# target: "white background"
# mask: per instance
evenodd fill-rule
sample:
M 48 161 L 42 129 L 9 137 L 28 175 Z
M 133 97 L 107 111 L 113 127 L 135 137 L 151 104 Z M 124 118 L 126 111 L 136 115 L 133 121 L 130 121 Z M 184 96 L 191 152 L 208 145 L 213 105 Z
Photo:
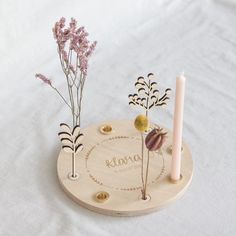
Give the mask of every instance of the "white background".
M 236 130 L 235 126 L 236 84 L 236 3 L 232 1 L 209 0 L 187 1 L 146 1 L 142 0 L 128 1 L 75 1 L 26 0 L 24 1 L 0 0 L 0 159 L 0 236 L 17 235 L 31 236 L 36 235 L 165 235 L 236 235 L 236 159 L 235 152 Z M 98 40 L 98 46 L 90 64 L 88 78 L 85 89 L 82 119 L 82 126 L 117 118 L 126 118 L 133 119 L 141 111 L 129 108 L 127 94 L 134 92 L 134 82 L 137 77 L 152 72 L 157 75 L 161 90 L 167 87 L 175 88 L 175 77 L 184 70 L 187 78 L 184 121 L 184 138 L 191 148 L 195 165 L 195 171 L 192 184 L 183 198 L 162 211 L 145 216 L 130 218 L 116 218 L 96 214 L 80 207 L 67 197 L 59 186 L 56 174 L 56 163 L 60 145 L 57 135 L 60 122 L 70 122 L 70 114 L 66 107 L 52 90 L 35 79 L 34 74 L 40 72 L 49 76 L 61 91 L 66 92 L 63 75 L 61 71 L 51 28 L 61 16 L 74 17 L 90 32 L 90 40 Z M 167 109 L 153 111 L 151 115 L 153 120 L 167 127 L 172 128 L 174 93 L 171 102 Z

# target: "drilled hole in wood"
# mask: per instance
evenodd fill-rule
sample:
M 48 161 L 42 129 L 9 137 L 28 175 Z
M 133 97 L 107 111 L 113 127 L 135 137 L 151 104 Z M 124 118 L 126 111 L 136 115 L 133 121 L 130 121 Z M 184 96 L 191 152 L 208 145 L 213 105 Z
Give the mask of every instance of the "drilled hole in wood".
M 142 195 L 139 196 L 139 200 L 140 200 L 144 202 L 147 202 L 151 200 L 151 196 L 150 195 L 146 195 L 146 199 L 143 199 Z
M 180 183 L 183 178 L 183 176 L 184 175 L 180 174 L 180 178 L 178 180 L 174 180 L 170 177 L 172 176 L 169 176 L 169 181 L 174 184 L 176 184 Z
M 100 128 L 100 132 L 103 134 L 110 134 L 113 130 L 111 125 L 102 125 Z
M 78 179 L 80 175 L 78 173 L 74 173 L 74 175 L 71 173 L 69 173 L 68 176 L 69 179 L 75 181 L 73 180 L 77 180 Z
M 99 191 L 96 195 L 96 200 L 99 202 L 104 202 L 108 200 L 109 198 L 109 193 L 102 191 L 100 193 Z

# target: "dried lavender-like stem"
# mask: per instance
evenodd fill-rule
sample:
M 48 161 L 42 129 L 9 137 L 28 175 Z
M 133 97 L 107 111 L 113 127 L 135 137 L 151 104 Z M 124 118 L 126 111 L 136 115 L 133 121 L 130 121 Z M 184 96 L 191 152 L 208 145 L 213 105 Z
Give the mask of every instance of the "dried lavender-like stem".
M 71 105 L 70 106 L 72 114 L 73 120 L 73 126 L 75 126 L 74 116 L 75 114 L 74 107 L 73 98 L 72 89 L 70 83 L 70 78 L 69 78 L 67 70 L 68 66 L 67 65 L 67 69 L 65 66 L 63 62 L 61 54 L 59 50 L 59 46 L 58 48 L 58 52 L 61 65 L 63 71 L 66 77 L 67 82 L 67 86 L 69 95 L 70 103 Z
M 79 82 L 77 86 L 76 87 L 76 92 L 77 96 L 75 97 L 77 97 L 78 111 L 78 115 L 76 117 L 76 123 L 80 124 L 80 120 L 78 120 L 80 117 L 81 105 L 82 97 L 82 93 L 81 91 L 83 90 L 80 90 L 80 98 L 79 95 L 79 90 L 81 86 L 82 77 L 83 77 L 82 73 L 81 72 Z
M 83 91 L 85 79 L 85 76 L 82 75 L 81 77 L 83 77 L 79 80 L 81 81 L 80 87 L 80 91 L 79 106 L 79 125 L 80 123 L 80 118 L 82 107 L 82 105 Z
M 66 105 L 70 107 L 72 114 L 73 126 L 80 125 L 80 120 L 84 83 L 87 76 L 88 60 L 92 54 L 94 50 L 96 45 L 96 41 L 90 44 L 87 38 L 88 34 L 83 27 L 77 27 L 77 23 L 75 19 L 71 18 L 69 25 L 69 27 L 65 27 L 65 18 L 62 17 L 58 22 L 56 22 L 53 28 L 53 34 L 57 44 L 57 50 L 59 57 L 62 70 L 66 77 L 67 87 L 70 101 L 69 104 L 62 95 L 55 87 L 51 85 L 51 81 L 44 76 L 40 74 L 40 79 L 51 86 L 60 96 L 66 104 Z M 81 76 L 78 78 L 79 71 Z

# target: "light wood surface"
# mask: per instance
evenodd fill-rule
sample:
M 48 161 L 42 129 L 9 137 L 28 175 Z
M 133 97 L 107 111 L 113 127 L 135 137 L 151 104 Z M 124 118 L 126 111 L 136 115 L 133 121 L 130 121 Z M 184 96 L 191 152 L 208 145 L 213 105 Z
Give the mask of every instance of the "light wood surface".
M 57 165 L 58 178 L 62 187 L 69 197 L 84 207 L 99 213 L 116 216 L 131 216 L 147 214 L 165 207 L 182 196 L 191 182 L 193 171 L 193 164 L 190 151 L 187 145 L 183 142 L 182 162 L 182 166 L 181 170 L 182 178 L 179 182 L 174 184 L 169 180 L 171 163 L 171 155 L 168 148 L 171 144 L 172 134 L 168 129 L 168 140 L 164 145 L 161 152 L 151 154 L 147 192 L 150 198 L 145 201 L 141 199 L 141 176 L 140 171 L 141 161 L 140 157 L 141 147 L 141 139 L 140 134 L 135 129 L 132 121 L 123 120 L 119 121 L 112 121 L 94 125 L 82 130 L 84 137 L 83 143 L 84 147 L 83 151 L 76 156 L 76 172 L 79 173 L 79 178 L 73 181 L 68 178 L 68 174 L 71 169 L 71 156 L 62 150 L 59 155 Z M 112 126 L 112 133 L 105 135 L 100 132 L 100 127 L 106 123 Z M 100 198 L 104 196 L 104 201 Z

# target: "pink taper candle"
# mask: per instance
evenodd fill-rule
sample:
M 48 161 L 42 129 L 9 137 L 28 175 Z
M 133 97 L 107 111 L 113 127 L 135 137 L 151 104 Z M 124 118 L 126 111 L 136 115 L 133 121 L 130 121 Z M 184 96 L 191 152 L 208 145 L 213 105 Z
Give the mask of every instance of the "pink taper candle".
M 171 179 L 175 181 L 179 180 L 180 179 L 181 159 L 182 136 L 183 122 L 184 100 L 185 86 L 185 82 L 186 78 L 182 75 L 176 78 L 176 85 L 175 106 L 174 116 L 173 129 L 173 137 L 172 154 L 171 175 Z

